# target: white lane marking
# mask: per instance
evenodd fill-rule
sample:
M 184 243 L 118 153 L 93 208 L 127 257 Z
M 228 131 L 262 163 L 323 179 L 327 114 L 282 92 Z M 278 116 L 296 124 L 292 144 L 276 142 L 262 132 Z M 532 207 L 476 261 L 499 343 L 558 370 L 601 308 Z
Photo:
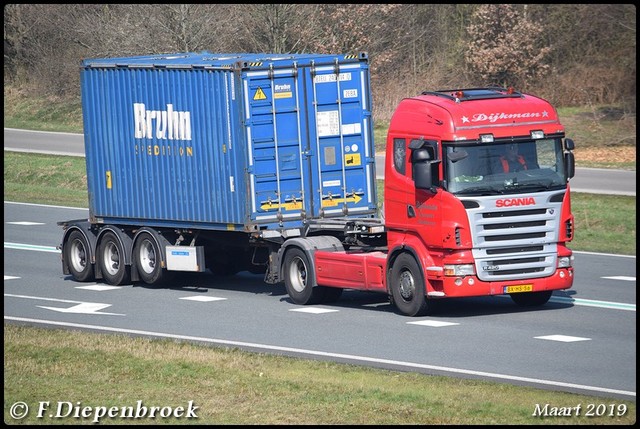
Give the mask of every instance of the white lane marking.
M 225 300 L 228 298 L 217 297 L 199 296 L 189 296 L 191 297 L 186 297 L 178 298 L 182 300 L 187 300 L 203 302 L 207 302 Z
M 423 320 L 421 321 L 417 321 L 407 322 L 407 324 L 411 324 L 427 326 L 434 327 L 441 327 L 459 325 L 459 323 L 447 322 L 439 321 L 427 320 Z
M 607 279 L 617 280 L 628 281 L 636 281 L 636 277 L 624 276 L 608 276 L 606 277 L 602 277 L 600 278 Z
M 125 314 L 101 312 L 98 311 L 111 305 L 112 304 L 107 304 L 86 302 L 43 297 L 11 294 L 4 294 L 5 297 L 9 297 L 58 302 L 77 304 L 73 306 L 66 308 L 39 306 L 38 307 L 60 312 L 67 313 L 97 314 L 100 315 L 118 315 L 125 316 Z
M 552 341 L 569 342 L 588 341 L 592 339 L 590 338 L 578 337 L 562 335 L 548 335 L 546 336 L 542 336 L 534 337 L 535 339 L 550 340 Z
M 304 307 L 306 308 L 302 308 L 292 309 L 288 311 L 297 312 L 310 313 L 315 314 L 319 314 L 339 311 L 340 310 L 328 309 L 320 308 L 308 307 Z
M 18 243 L 4 242 L 4 248 L 24 250 L 28 250 L 46 252 L 60 253 L 60 251 L 55 247 L 24 244 Z
M 122 287 L 118 286 L 114 286 L 102 285 L 94 284 L 96 285 L 78 286 L 74 288 L 78 289 L 89 290 L 98 291 L 102 291 L 122 289 Z
M 4 280 L 9 280 L 18 279 L 21 277 L 11 276 L 4 275 Z
M 45 225 L 45 223 L 36 222 L 22 221 L 19 221 L 15 222 L 7 222 L 5 223 L 9 224 L 17 225 L 26 226 Z
M 244 342 L 202 337 L 188 336 L 158 332 L 118 328 L 96 325 L 81 324 L 19 317 L 4 316 L 5 320 L 80 328 L 147 336 L 209 343 L 218 345 L 250 348 L 293 353 L 309 356 L 319 356 L 343 359 L 355 362 L 366 362 L 393 366 L 403 368 L 414 368 L 426 370 L 439 371 L 454 374 L 460 374 L 478 376 L 501 380 L 517 381 L 531 383 L 535 385 L 545 385 L 605 393 L 636 397 L 636 392 L 570 383 L 493 373 L 409 362 L 355 355 L 325 352 L 321 351 Z
M 67 308 L 63 308 L 43 306 L 37 306 L 37 307 L 54 311 L 64 313 L 86 314 L 109 315 L 115 315 L 126 316 L 123 314 L 104 312 L 99 311 L 103 309 L 111 306 L 111 304 L 92 303 L 88 302 L 86 302 Z

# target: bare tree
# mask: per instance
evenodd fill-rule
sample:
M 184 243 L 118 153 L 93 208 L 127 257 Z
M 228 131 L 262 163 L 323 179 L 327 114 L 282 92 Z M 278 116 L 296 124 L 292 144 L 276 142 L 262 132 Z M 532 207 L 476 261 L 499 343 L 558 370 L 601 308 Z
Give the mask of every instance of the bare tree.
M 4 7 L 5 89 L 15 87 L 39 97 L 61 97 L 77 101 L 79 93 L 79 66 L 83 58 L 110 57 L 206 50 L 219 53 L 245 52 L 286 53 L 368 53 L 371 60 L 370 70 L 376 119 L 387 120 L 400 98 L 429 89 L 488 84 L 510 85 L 541 94 L 559 106 L 592 103 L 623 103 L 628 112 L 635 113 L 636 71 L 636 7 L 630 4 L 261 4 L 9 4 Z
M 243 52 L 294 53 L 309 52 L 314 45 L 314 41 L 317 37 L 316 31 L 321 24 L 320 17 L 317 12 L 320 5 L 310 4 L 305 5 L 295 4 L 240 4 L 233 8 L 235 28 L 235 50 Z
M 467 28 L 470 38 L 465 58 L 470 67 L 491 84 L 506 86 L 510 85 L 523 88 L 529 80 L 539 78 L 549 71 L 550 67 L 546 59 L 551 50 L 551 46 L 541 46 L 541 24 L 532 22 L 525 14 L 519 13 L 513 5 L 503 4 L 488 4 L 479 6 L 472 16 L 472 22 Z

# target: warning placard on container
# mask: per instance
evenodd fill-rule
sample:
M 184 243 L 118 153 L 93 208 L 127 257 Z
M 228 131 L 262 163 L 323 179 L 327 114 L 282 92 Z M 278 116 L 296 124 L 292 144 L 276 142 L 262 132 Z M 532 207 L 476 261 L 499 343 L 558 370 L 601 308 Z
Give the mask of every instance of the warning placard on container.
M 266 95 L 262 89 L 262 88 L 259 87 L 256 91 L 254 95 L 253 100 L 265 100 L 267 99 Z
M 349 167 L 350 166 L 357 166 L 361 165 L 361 158 L 359 153 L 353 153 L 349 154 L 345 154 L 345 166 Z

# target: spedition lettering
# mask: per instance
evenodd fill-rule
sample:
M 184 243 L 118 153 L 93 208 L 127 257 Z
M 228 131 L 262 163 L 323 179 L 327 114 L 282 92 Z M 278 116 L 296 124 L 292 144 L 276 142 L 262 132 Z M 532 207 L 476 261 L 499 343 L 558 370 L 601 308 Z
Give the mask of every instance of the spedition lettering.
M 190 157 L 193 156 L 193 147 L 189 146 L 185 147 L 174 147 L 162 145 L 134 145 L 135 155 L 162 156 L 186 156 Z
M 191 140 L 191 117 L 189 111 L 175 111 L 172 104 L 167 104 L 167 110 L 147 110 L 145 103 L 134 103 L 133 107 L 134 119 L 134 137 L 139 138 L 171 140 Z

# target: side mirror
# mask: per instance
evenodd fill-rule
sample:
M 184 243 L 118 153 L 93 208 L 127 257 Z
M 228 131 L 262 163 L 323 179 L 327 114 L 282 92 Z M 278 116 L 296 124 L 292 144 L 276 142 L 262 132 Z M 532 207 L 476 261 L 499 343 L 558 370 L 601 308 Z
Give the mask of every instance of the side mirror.
M 424 162 L 428 161 L 432 159 L 432 157 L 429 151 L 426 147 L 422 147 L 412 151 L 412 163 L 415 164 Z
M 574 152 L 566 152 L 564 155 L 564 159 L 565 169 L 567 176 L 567 178 L 573 178 L 575 174 L 575 157 L 573 153 Z
M 571 151 L 575 149 L 575 145 L 573 140 L 569 138 L 566 138 L 564 142 L 565 148 L 566 150 Z
M 416 189 L 422 189 L 429 190 L 434 193 L 436 192 L 433 182 L 434 182 L 434 177 L 437 178 L 438 172 L 437 167 L 441 160 L 433 160 L 430 150 L 426 147 L 422 147 L 413 150 L 411 160 L 412 164 L 413 178 Z

